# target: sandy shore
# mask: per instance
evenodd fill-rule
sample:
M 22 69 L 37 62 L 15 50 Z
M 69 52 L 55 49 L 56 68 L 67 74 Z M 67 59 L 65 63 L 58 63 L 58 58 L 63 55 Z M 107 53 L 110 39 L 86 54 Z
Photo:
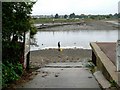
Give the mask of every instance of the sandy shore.
M 46 64 L 49 63 L 54 62 L 52 63 L 61 62 L 70 62 L 68 61 L 73 62 L 86 60 L 90 60 L 91 58 L 91 50 L 85 49 L 63 49 L 63 51 L 61 51 L 61 52 L 56 49 L 50 49 L 48 50 L 43 50 L 31 51 L 30 54 L 31 54 L 30 57 L 31 66 L 40 67 L 41 67 Z

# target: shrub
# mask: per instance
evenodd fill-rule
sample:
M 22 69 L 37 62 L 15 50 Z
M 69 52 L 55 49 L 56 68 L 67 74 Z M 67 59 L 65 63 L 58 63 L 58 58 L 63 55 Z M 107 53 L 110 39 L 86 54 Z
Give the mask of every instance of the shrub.
M 23 68 L 21 64 L 17 63 L 13 65 L 12 63 L 7 62 L 5 66 L 5 64 L 2 64 L 2 85 L 3 87 L 7 86 L 7 84 L 11 82 L 19 79 L 22 74 L 23 70 Z
M 31 27 L 30 33 L 31 37 L 37 33 L 37 28 L 35 27 Z

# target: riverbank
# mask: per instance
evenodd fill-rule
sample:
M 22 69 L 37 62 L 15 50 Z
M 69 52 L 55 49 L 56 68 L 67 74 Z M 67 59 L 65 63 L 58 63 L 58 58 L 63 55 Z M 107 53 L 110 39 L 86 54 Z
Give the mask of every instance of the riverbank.
M 91 60 L 91 56 L 92 54 L 91 50 L 87 49 L 64 49 L 61 51 L 56 50 L 58 49 L 44 49 L 46 50 L 41 50 L 31 51 L 30 54 L 30 63 L 31 67 L 41 67 L 45 65 L 46 64 L 50 63 L 63 62 L 73 62 L 87 60 Z
M 61 26 L 70 25 L 79 25 L 84 23 L 80 22 L 69 22 L 65 23 L 61 22 L 62 23 L 58 22 L 60 23 L 50 23 L 38 24 L 34 24 L 34 27 L 35 25 L 37 29 L 40 29 L 49 28 Z
M 36 26 L 38 29 L 39 30 L 44 30 L 49 31 L 47 30 L 51 31 L 58 30 L 60 29 L 57 29 L 59 25 L 59 28 L 61 28 L 61 30 L 117 30 L 118 29 L 118 25 L 111 23 L 108 22 L 103 20 L 90 20 L 88 21 L 76 22 L 62 23 L 50 23 L 40 24 L 36 24 Z M 67 27 L 67 29 L 62 29 L 63 27 Z

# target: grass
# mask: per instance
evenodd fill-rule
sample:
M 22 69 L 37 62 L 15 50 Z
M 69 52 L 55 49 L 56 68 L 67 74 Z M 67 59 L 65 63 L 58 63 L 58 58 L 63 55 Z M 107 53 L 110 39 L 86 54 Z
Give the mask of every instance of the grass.
M 51 18 L 38 18 L 40 19 L 35 19 L 33 20 L 35 24 L 36 23 L 53 23 L 53 19 Z M 80 20 L 78 18 L 77 20 L 73 19 L 62 19 L 58 18 L 60 19 L 54 19 L 54 23 L 60 23 L 73 22 L 80 22 Z

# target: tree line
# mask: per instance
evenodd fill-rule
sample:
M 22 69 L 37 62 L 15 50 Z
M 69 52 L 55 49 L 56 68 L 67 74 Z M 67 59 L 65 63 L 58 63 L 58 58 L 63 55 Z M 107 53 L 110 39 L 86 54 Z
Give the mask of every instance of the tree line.
M 86 19 L 84 18 L 97 19 L 103 19 L 116 18 L 120 18 L 120 13 L 111 14 L 107 15 L 90 15 L 92 14 L 88 15 L 83 14 L 79 15 L 74 14 L 76 13 L 71 13 L 70 15 L 64 14 L 66 15 L 62 15 L 62 17 L 61 16 L 61 14 L 60 16 L 57 12 L 57 14 L 55 14 L 54 18 L 62 18 L 69 19 L 74 18 L 79 18 L 80 19 L 81 18 Z

